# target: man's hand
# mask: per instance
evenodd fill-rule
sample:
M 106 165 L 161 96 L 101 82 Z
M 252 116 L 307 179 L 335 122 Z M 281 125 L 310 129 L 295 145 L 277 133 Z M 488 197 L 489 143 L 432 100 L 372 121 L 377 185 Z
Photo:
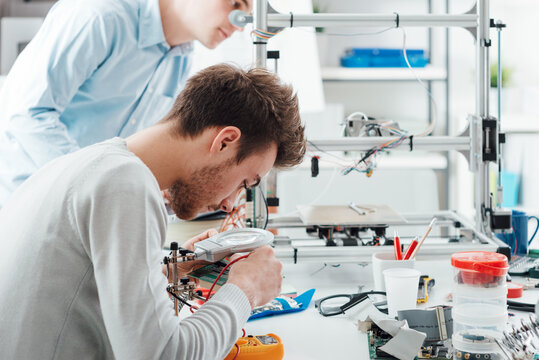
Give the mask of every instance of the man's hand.
M 182 262 L 176 264 L 178 271 L 178 277 L 180 278 L 184 276 L 190 272 L 198 268 L 209 264 L 209 262 L 202 260 L 193 260 L 195 261 Z M 195 243 L 201 241 L 218 234 L 217 230 L 213 229 L 209 229 L 203 233 L 196 236 L 186 241 L 181 247 L 193 251 Z M 173 282 L 172 275 L 172 264 L 169 264 L 170 269 L 169 274 L 169 282 Z M 163 271 L 166 277 L 166 267 L 167 266 L 163 265 Z
M 246 295 L 250 303 L 252 308 L 263 305 L 272 300 L 280 294 L 282 279 L 282 263 L 275 258 L 273 249 L 270 246 L 266 245 L 253 251 L 249 257 L 241 260 L 231 266 L 228 278 L 228 282 L 238 286 Z M 240 256 L 238 255 L 233 255 L 231 261 Z
M 214 229 L 209 229 L 203 233 L 196 236 L 190 239 L 183 244 L 182 247 L 189 250 L 193 251 L 194 249 L 194 244 L 197 242 L 201 241 L 218 234 L 218 231 Z

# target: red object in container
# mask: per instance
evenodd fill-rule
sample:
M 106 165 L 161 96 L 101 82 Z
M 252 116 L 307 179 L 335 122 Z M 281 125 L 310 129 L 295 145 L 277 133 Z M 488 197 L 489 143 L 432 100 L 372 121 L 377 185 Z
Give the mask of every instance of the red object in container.
M 491 252 L 475 251 L 468 252 L 461 252 L 452 255 L 451 260 L 452 266 L 460 270 L 461 281 L 465 284 L 476 285 L 480 285 L 497 282 L 497 277 L 505 277 L 509 267 L 507 257 L 501 254 Z
M 403 257 L 403 260 L 409 260 L 411 255 L 417 246 L 418 245 L 417 238 L 410 243 L 410 244 L 406 252 Z

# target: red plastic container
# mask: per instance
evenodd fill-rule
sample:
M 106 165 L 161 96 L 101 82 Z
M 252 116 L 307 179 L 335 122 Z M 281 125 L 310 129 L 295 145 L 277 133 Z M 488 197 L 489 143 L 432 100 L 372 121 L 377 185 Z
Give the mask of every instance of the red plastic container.
M 499 286 L 505 283 L 505 277 L 509 267 L 507 257 L 501 254 L 491 252 L 477 251 L 454 253 L 451 258 L 451 264 L 457 271 L 457 282 L 462 284 L 482 286 L 483 287 L 494 287 Z

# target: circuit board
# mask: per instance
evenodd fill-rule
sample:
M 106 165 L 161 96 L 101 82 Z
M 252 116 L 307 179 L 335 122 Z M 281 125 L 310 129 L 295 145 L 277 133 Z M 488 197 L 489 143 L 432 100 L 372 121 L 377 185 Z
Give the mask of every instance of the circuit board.
M 373 360 L 393 360 L 398 358 L 384 352 L 380 347 L 386 344 L 391 339 L 391 335 L 382 330 L 373 323 L 371 329 L 367 332 L 369 349 L 369 357 Z M 448 349 L 444 346 L 443 342 L 434 342 L 430 344 L 424 344 L 415 358 L 417 360 L 421 359 L 442 360 L 447 360 Z

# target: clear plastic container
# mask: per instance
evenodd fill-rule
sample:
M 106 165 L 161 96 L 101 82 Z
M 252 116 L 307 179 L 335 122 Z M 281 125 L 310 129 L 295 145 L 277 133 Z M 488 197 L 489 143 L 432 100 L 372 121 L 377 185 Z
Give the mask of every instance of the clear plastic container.
M 453 268 L 453 308 L 452 312 L 453 324 L 453 334 L 452 339 L 454 350 L 454 359 L 495 359 L 502 358 L 502 353 L 495 341 L 501 338 L 507 322 L 507 293 L 506 276 L 508 268 L 508 260 L 504 255 L 490 252 L 473 251 L 457 253 L 452 256 L 451 261 Z

